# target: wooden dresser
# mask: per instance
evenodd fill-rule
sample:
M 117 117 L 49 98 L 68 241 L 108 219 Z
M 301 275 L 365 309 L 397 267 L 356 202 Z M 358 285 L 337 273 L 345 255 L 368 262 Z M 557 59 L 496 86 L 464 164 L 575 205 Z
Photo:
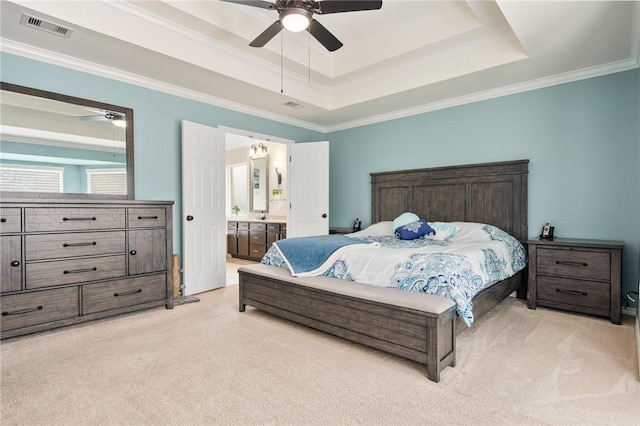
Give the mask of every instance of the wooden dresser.
M 0 307 L 1 315 L 0 319 L 1 339 L 157 306 L 173 307 L 172 264 L 172 202 L 146 201 L 86 201 L 80 200 L 4 202 L 0 203 L 0 276 L 1 280 Z
M 552 241 L 538 240 L 528 240 L 529 254 L 529 286 L 528 307 L 534 310 L 537 305 L 608 317 L 616 324 L 621 324 L 621 254 L 623 243 L 618 241 L 589 240 L 581 239 L 556 239 Z
M 272 243 L 280 239 L 286 238 L 286 223 L 282 223 L 265 221 L 256 222 L 244 221 L 229 221 L 227 235 L 227 250 L 230 256 L 250 260 L 260 261 Z

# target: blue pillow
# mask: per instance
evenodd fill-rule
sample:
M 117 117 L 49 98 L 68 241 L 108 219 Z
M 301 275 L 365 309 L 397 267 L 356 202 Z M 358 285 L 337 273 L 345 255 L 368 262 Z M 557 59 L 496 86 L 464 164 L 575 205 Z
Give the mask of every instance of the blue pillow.
M 426 235 L 435 234 L 434 229 L 430 227 L 426 220 L 420 218 L 420 220 L 398 227 L 395 231 L 396 236 L 400 239 L 405 240 L 412 240 L 420 238 Z

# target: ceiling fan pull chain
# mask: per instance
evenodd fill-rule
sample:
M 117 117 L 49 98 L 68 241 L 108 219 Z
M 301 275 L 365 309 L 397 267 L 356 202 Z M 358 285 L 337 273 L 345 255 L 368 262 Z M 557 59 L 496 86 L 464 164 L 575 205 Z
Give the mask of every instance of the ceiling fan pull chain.
M 311 41 L 311 35 L 308 31 L 307 33 L 308 39 L 308 84 L 311 85 L 311 70 L 310 66 L 311 52 L 311 47 L 310 49 Z
M 281 93 L 283 93 L 283 35 L 282 33 L 280 34 L 281 40 L 281 81 Z

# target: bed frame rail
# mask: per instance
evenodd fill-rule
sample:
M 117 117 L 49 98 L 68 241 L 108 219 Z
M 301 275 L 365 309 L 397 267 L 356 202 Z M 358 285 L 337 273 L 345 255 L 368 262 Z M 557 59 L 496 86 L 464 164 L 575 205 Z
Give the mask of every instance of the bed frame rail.
M 455 347 L 456 325 L 455 305 L 449 300 L 428 295 L 418 295 L 398 290 L 392 299 L 387 298 L 391 289 L 321 277 L 292 278 L 286 269 L 262 265 L 243 266 L 239 270 L 239 311 L 244 311 L 247 305 L 315 329 L 396 355 L 426 365 L 426 376 L 437 383 L 440 378 L 440 373 L 446 366 L 455 366 Z

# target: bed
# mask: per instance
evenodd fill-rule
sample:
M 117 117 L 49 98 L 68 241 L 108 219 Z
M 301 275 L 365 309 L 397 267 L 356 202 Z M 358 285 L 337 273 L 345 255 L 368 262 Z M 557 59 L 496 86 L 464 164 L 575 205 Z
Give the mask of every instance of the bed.
M 266 265 L 252 265 L 239 268 L 239 310 L 243 311 L 250 306 L 325 332 L 424 364 L 428 378 L 438 383 L 442 369 L 456 364 L 456 335 L 468 327 L 455 312 L 455 303 L 445 298 L 424 294 L 416 295 L 408 292 L 353 282 L 346 286 L 337 279 L 322 276 L 294 277 L 285 269 Z M 527 192 L 528 160 L 376 173 L 371 174 L 372 223 L 392 220 L 404 212 L 413 212 L 424 218 L 433 218 L 443 222 L 474 222 L 492 225 L 523 241 L 528 238 L 527 221 Z M 525 269 L 481 291 L 473 298 L 473 314 L 476 321 L 507 296 L 514 292 L 521 298 L 527 298 Z

